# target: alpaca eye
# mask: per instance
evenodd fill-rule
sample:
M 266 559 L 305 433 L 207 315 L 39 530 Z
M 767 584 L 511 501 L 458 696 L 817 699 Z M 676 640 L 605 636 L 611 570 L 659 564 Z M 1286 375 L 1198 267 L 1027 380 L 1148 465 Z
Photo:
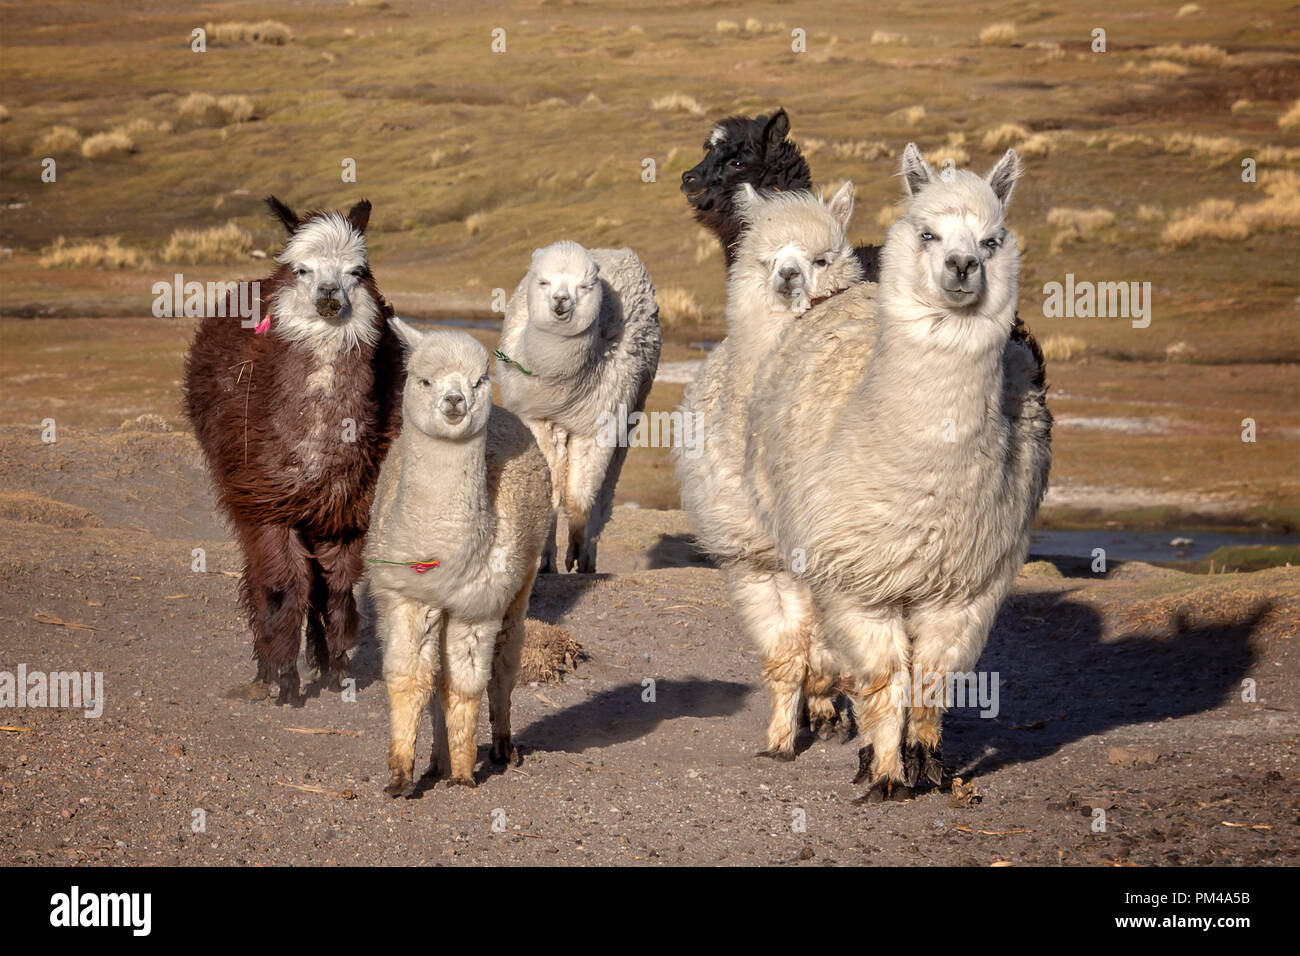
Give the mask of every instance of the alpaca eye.
M 736 169 L 740 169 L 744 167 L 744 163 L 738 159 L 732 159 L 728 164 L 731 168 Z
M 356 278 L 360 279 L 364 276 L 365 272 L 364 268 L 358 267 L 351 270 L 351 275 Z
M 307 269 L 307 267 L 299 266 L 294 269 L 295 274 L 300 277 L 309 274 L 311 270 Z
M 822 268 L 826 267 L 829 263 L 828 258 L 823 256 L 815 259 L 813 263 L 816 267 Z
M 430 387 L 430 380 L 423 378 L 419 379 L 419 384 L 423 387 L 427 388 Z
M 549 287 L 551 283 L 549 280 L 543 279 L 538 279 L 537 283 L 539 287 Z
M 927 231 L 921 233 L 921 237 L 920 237 L 923 242 L 928 242 L 934 240 L 936 237 L 931 233 Z
M 995 237 L 985 240 L 983 244 L 987 247 L 991 249 L 996 249 L 1000 246 L 999 240 Z
M 489 375 L 485 374 L 477 383 L 476 387 L 480 387 L 488 384 L 490 380 Z

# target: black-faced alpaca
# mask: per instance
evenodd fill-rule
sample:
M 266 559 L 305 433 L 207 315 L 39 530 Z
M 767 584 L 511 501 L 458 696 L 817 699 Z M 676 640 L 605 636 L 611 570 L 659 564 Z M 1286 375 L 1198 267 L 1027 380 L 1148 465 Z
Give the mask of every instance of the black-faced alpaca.
M 735 249 L 745 225 L 734 205 L 737 190 L 746 183 L 759 190 L 780 191 L 811 189 L 812 179 L 810 168 L 797 146 L 787 140 L 791 123 L 783 108 L 773 113 L 749 117 L 733 116 L 716 123 L 704 145 L 705 156 L 695 167 L 683 173 L 681 190 L 693 208 L 697 221 L 715 234 L 722 245 L 728 271 L 735 260 Z M 864 281 L 879 282 L 881 246 L 861 245 L 853 249 L 862 265 Z M 1028 345 L 1039 369 L 1036 384 L 1043 385 L 1044 361 L 1040 347 L 1017 314 L 1010 338 Z
M 811 170 L 796 144 L 788 141 L 790 121 L 784 109 L 778 108 L 773 114 L 750 117 L 732 116 L 716 123 L 704 145 L 705 156 L 695 167 L 683 173 L 681 190 L 693 208 L 697 221 L 715 234 L 722 245 L 728 271 L 735 260 L 736 248 L 745 225 L 734 205 L 737 190 L 746 183 L 759 190 L 787 192 L 812 189 Z M 862 265 L 865 281 L 879 281 L 879 246 L 865 245 L 854 249 Z
M 218 499 L 231 521 L 245 558 L 240 596 L 253 633 L 256 680 L 231 692 L 242 699 L 266 699 L 273 680 L 279 684 L 279 703 L 301 704 L 296 658 L 305 617 L 308 659 L 336 690 L 347 673 L 347 651 L 355 640 L 359 618 L 352 591 L 363 572 L 363 548 L 377 475 L 390 443 L 400 427 L 400 402 L 404 377 L 402 349 L 386 320 L 394 313 L 379 292 L 367 262 L 364 233 L 371 207 L 364 199 L 347 213 L 313 213 L 301 218 L 272 196 L 266 202 L 290 234 L 271 277 L 261 282 L 257 328 L 246 327 L 232 308 L 229 317 L 204 317 L 186 359 L 185 406 L 213 478 Z

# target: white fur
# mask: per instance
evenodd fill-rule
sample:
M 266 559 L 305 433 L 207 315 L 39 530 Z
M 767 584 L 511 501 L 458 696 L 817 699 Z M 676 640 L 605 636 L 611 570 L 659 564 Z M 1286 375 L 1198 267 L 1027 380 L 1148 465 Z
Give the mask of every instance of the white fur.
M 321 363 L 331 363 L 341 349 L 349 351 L 363 344 L 374 347 L 381 335 L 378 306 L 354 272 L 366 266 L 366 239 L 340 213 L 331 212 L 312 219 L 289 238 L 277 261 L 301 272 L 293 284 L 280 287 L 273 304 L 271 330 L 277 336 L 310 349 Z M 328 284 L 337 288 L 338 314 L 327 318 L 318 312 L 316 303 L 321 296 L 320 290 Z
M 1020 166 L 1010 151 L 986 181 L 963 170 L 949 183 L 931 174 L 913 145 L 908 147 L 904 171 L 914 198 L 888 234 L 879 293 L 866 284 L 831 300 L 788 327 L 777 349 L 783 358 L 760 371 L 749 411 L 745 485 L 780 553 L 803 548 L 808 566 L 800 578 L 810 587 L 825 638 L 856 684 L 855 711 L 865 742 L 874 746 L 871 779 L 892 784 L 908 777 L 899 756 L 902 741 L 938 748 L 940 709 L 908 708 L 897 687 L 972 668 L 982 650 L 996 611 L 1027 553 L 1030 527 L 1047 486 L 1051 419 L 1028 347 L 1008 339 L 1014 319 L 1020 259 L 1014 236 L 1003 226 L 1003 212 Z M 953 255 L 975 263 L 959 283 L 946 261 Z M 1000 241 L 996 250 L 980 245 L 994 236 Z
M 397 319 L 392 325 L 410 346 L 401 434 L 384 463 L 377 490 L 367 554 L 372 561 L 439 561 L 439 567 L 421 574 L 408 567 L 372 562 L 367 579 L 378 615 L 392 721 L 390 794 L 409 792 L 416 726 L 420 713 L 436 689 L 443 710 L 435 723 L 435 748 L 457 782 L 472 784 L 474 736 L 479 700 L 485 688 L 490 692 L 494 754 L 510 751 L 509 699 L 519 667 L 528 599 L 550 517 L 550 486 L 545 462 L 527 428 L 509 411 L 492 406 L 487 352 L 466 333 L 439 330 L 422 335 Z
M 785 570 L 788 556 L 779 553 L 744 485 L 744 462 L 749 404 L 756 376 L 765 365 L 780 362 L 771 352 L 781 335 L 817 298 L 841 291 L 861 280 L 861 267 L 845 234 L 852 208 L 853 186 L 847 182 L 826 205 L 806 191 L 762 196 L 746 185 L 737 197 L 737 206 L 747 221 L 728 280 L 727 338 L 714 349 L 696 381 L 686 389 L 681 412 L 700 416 L 704 452 L 694 459 L 674 449 L 676 471 L 682 486 L 682 500 L 700 544 L 725 570 L 732 602 L 743 628 L 764 654 L 764 676 L 774 697 L 766 751 L 775 756 L 792 756 L 800 695 L 825 696 L 834 675 L 814 668 L 813 606 L 806 585 Z M 782 277 L 782 270 L 794 270 L 794 276 Z
M 530 268 L 508 303 L 499 350 L 533 374 L 527 375 L 513 364 L 497 363 L 503 404 L 519 415 L 531 428 L 551 468 L 554 512 L 565 511 L 570 529 L 566 568 L 594 572 L 598 537 L 610 516 L 615 486 L 628 449 L 596 440 L 608 418 L 642 410 L 654 378 L 662 343 L 653 285 L 642 263 L 631 250 L 587 250 L 575 242 L 562 241 L 535 251 Z M 556 570 L 554 528 L 542 558 L 542 570 Z M 567 299 L 571 311 L 557 315 L 554 307 Z

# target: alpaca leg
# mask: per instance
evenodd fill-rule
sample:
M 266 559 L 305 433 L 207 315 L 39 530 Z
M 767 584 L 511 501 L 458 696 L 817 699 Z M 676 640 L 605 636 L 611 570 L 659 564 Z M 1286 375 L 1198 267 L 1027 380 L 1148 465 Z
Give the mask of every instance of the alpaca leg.
M 446 724 L 452 784 L 475 786 L 473 771 L 477 756 L 476 741 L 477 721 L 483 693 L 490 679 L 500 621 L 472 623 L 449 619 L 447 624 L 439 689 Z
M 258 525 L 239 528 L 245 563 L 241 593 L 254 635 L 254 652 L 258 662 L 258 677 L 254 684 L 266 686 L 273 677 L 279 684 L 278 703 L 302 706 L 296 661 L 311 585 L 311 558 L 298 533 L 290 527 L 281 525 Z M 237 689 L 230 695 L 248 699 L 258 699 Z
M 409 796 L 413 790 L 414 753 L 419 720 L 433 690 L 438 670 L 438 628 L 441 618 L 440 613 L 418 602 L 403 598 L 390 592 L 380 592 L 376 597 L 379 630 L 383 637 L 383 672 L 390 703 L 390 738 L 389 757 L 390 781 L 384 791 L 391 796 Z
M 511 695 L 518 677 L 525 636 L 525 620 L 532 584 L 531 576 L 524 584 L 508 610 L 495 648 L 488 688 L 489 718 L 492 730 L 492 743 L 490 758 L 494 763 L 520 765 L 522 761 L 512 741 L 511 726 Z
M 355 642 L 360 619 L 353 591 L 354 585 L 362 578 L 364 571 L 364 537 L 357 536 L 336 541 L 323 542 L 317 546 L 316 555 L 323 572 L 326 594 L 324 629 L 328 650 L 329 686 L 331 690 L 341 690 L 343 681 L 348 677 L 347 652 Z
M 863 744 L 859 751 L 859 770 L 853 782 L 869 784 L 865 799 L 906 795 L 906 772 L 901 750 L 906 722 L 910 643 L 901 615 L 892 609 L 862 605 L 848 595 L 833 595 L 822 603 L 826 638 L 855 683 L 851 698 L 855 718 Z
M 565 491 L 565 504 L 568 516 L 569 540 L 565 569 L 582 573 L 594 573 L 596 569 L 596 542 L 608 515 L 607 511 L 602 514 L 605 503 L 601 498 L 607 489 L 612 462 L 618 452 L 626 453 L 626 448 L 602 445 L 597 436 L 581 436 L 571 435 L 568 444 L 568 466 Z M 609 497 L 612 501 L 613 486 L 608 486 Z
M 539 573 L 550 574 L 557 573 L 557 551 L 556 540 L 558 520 L 557 512 L 552 508 L 550 523 L 550 529 L 543 548 L 539 566 Z
M 810 730 L 819 738 L 825 740 L 837 735 L 843 740 L 848 740 L 848 717 L 837 710 L 837 701 L 839 697 L 839 666 L 832 651 L 825 643 L 822 625 L 816 624 L 813 629 L 808 655 L 808 668 L 803 681 L 803 694 L 807 704 Z
M 967 606 L 929 606 L 913 609 L 909 614 L 909 625 L 913 635 L 913 651 L 911 673 L 912 697 L 907 739 L 909 751 L 915 762 L 914 777 L 924 776 L 937 786 L 942 783 L 941 721 L 943 713 L 953 702 L 948 699 L 948 688 L 961 680 L 975 665 L 986 642 L 1002 594 L 989 593 Z
M 744 630 L 756 643 L 763 657 L 763 676 L 772 698 L 765 748 L 757 755 L 793 761 L 802 686 L 808 670 L 808 651 L 814 616 L 814 609 L 806 587 L 785 572 L 770 573 L 748 568 L 734 567 L 727 571 L 727 582 L 732 604 Z
M 440 779 L 444 772 L 449 772 L 450 762 L 446 724 L 440 694 L 436 692 L 430 695 L 427 708 L 431 717 L 432 729 L 432 741 L 430 751 L 430 762 L 425 775 L 432 780 Z
M 328 601 L 328 587 L 320 565 L 313 561 L 306 629 L 306 656 L 308 665 L 315 669 L 321 678 L 325 677 L 329 669 L 329 656 L 326 635 L 326 621 Z

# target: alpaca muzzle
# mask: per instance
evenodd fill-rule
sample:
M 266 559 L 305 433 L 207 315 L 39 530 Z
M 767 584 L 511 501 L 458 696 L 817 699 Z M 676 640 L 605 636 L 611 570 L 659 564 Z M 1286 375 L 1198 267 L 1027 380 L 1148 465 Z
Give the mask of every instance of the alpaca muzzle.
M 318 297 L 315 301 L 315 307 L 318 315 L 324 318 L 337 318 L 343 309 L 343 303 L 337 294 L 332 295 L 325 295 Z

